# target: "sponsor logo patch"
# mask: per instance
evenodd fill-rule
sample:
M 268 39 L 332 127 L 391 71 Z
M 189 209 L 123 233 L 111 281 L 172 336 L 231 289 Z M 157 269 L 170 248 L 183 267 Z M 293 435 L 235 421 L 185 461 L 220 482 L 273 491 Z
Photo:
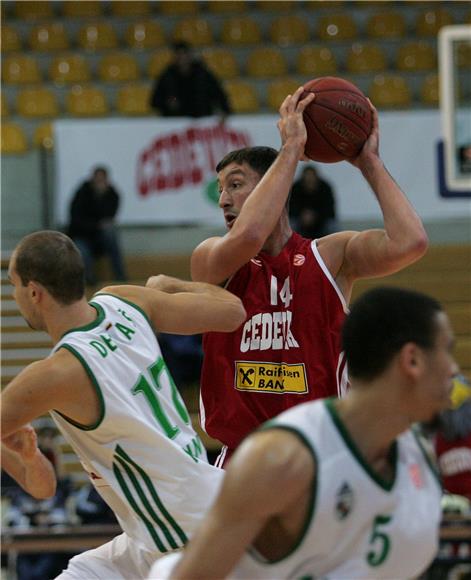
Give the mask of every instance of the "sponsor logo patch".
M 279 393 L 289 393 L 300 394 L 308 392 L 306 375 L 304 364 L 271 363 L 247 361 L 236 361 L 235 389 L 243 391 Z
M 306 258 L 305 257 L 303 254 L 295 254 L 293 258 L 293 264 L 296 266 L 300 266 L 304 264 Z
M 353 495 L 353 491 L 348 483 L 349 482 L 344 482 L 338 490 L 336 494 L 335 514 L 338 520 L 344 520 L 350 513 L 353 507 L 354 499 Z

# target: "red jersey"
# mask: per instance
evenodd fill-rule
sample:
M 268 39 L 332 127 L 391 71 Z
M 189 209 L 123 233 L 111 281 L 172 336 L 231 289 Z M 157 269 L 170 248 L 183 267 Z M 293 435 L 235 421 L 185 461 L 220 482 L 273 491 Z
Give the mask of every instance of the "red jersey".
M 204 353 L 201 384 L 200 417 L 202 426 L 209 435 L 221 441 L 230 449 L 234 449 L 244 437 L 265 421 L 293 406 L 314 399 L 340 395 L 346 387 L 347 379 L 344 357 L 341 351 L 340 332 L 347 308 L 344 298 L 320 256 L 315 242 L 293 233 L 280 255 L 271 256 L 262 252 L 241 268 L 230 279 L 225 288 L 241 298 L 247 313 L 246 322 L 233 333 L 210 332 L 203 336 Z
M 465 496 L 471 500 L 471 431 L 467 436 L 452 441 L 448 441 L 439 433 L 436 438 L 435 445 L 436 452 L 444 489 L 451 493 Z

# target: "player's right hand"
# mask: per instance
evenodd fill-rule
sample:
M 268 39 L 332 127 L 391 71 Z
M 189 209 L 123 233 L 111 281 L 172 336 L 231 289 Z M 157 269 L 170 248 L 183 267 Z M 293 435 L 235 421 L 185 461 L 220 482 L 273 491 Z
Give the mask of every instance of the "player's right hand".
M 281 136 L 282 146 L 290 144 L 299 149 L 299 159 L 306 159 L 304 153 L 304 149 L 307 137 L 306 129 L 303 118 L 303 112 L 307 105 L 313 101 L 315 97 L 315 93 L 309 93 L 305 98 L 301 98 L 304 89 L 301 85 L 293 94 L 286 97 L 280 107 L 279 111 L 280 115 L 280 119 L 277 124 Z
M 38 451 L 37 438 L 34 428 L 28 424 L 6 437 L 2 439 L 2 444 L 10 450 L 19 454 L 24 461 L 27 461 L 33 459 Z

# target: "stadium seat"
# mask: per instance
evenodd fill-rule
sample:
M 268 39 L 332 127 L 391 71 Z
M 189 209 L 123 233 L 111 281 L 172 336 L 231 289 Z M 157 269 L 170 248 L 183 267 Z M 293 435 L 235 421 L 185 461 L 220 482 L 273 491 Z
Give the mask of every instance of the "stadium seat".
M 221 41 L 229 45 L 247 45 L 258 44 L 261 40 L 261 31 L 256 21 L 248 17 L 242 16 L 244 17 L 234 17 L 224 21 L 222 26 Z
M 60 50 L 65 50 L 69 48 L 69 41 L 66 32 L 62 23 L 53 22 L 55 23 L 47 23 L 36 26 L 30 31 L 29 42 L 31 48 L 36 51 L 44 52 Z
M 347 53 L 346 66 L 349 73 L 359 74 L 373 72 L 379 72 L 383 71 L 387 68 L 385 55 L 379 45 L 375 44 L 354 43 Z
M 437 64 L 437 60 L 435 52 L 431 45 L 422 41 L 417 42 L 410 42 L 399 47 L 396 58 L 396 68 L 401 71 L 407 71 L 411 72 L 420 71 L 426 71 L 436 69 Z
M 63 55 L 55 58 L 51 63 L 49 69 L 49 78 L 54 82 L 58 84 L 62 84 L 88 82 L 91 76 L 88 63 L 82 55 L 73 53 L 74 54 Z
M 100 89 L 88 86 L 75 85 L 66 96 L 65 102 L 67 112 L 73 116 L 86 117 L 105 116 L 108 112 L 108 107 L 105 95 Z
M 79 30 L 78 39 L 79 47 L 85 50 L 91 51 L 116 48 L 118 43 L 116 34 L 111 24 L 107 22 L 96 22 L 92 24 L 86 24 Z
M 202 18 L 187 18 L 177 22 L 173 31 L 173 36 L 174 40 L 187 42 L 193 46 L 203 46 L 212 44 L 213 40 L 212 31 L 208 21 Z
M 6 24 L 1 24 L 1 49 L 2 53 L 12 52 L 21 50 L 21 43 L 19 35 L 16 29 Z
M 193 0 L 178 1 L 172 0 L 162 0 L 157 3 L 157 8 L 159 12 L 165 15 L 196 15 L 198 12 L 198 5 L 197 1 Z
M 255 4 L 256 8 L 263 11 L 284 12 L 291 10 L 292 6 L 290 2 L 284 2 L 277 0 L 257 0 Z
M 288 94 L 292 94 L 300 87 L 300 82 L 294 78 L 286 77 L 288 78 L 274 80 L 269 83 L 267 91 L 267 104 L 270 109 L 278 111 L 281 104 Z
M 405 36 L 406 32 L 406 22 L 404 16 L 398 12 L 383 11 L 379 13 L 371 15 L 367 21 L 366 26 L 366 31 L 369 37 L 374 38 L 383 39 L 400 38 Z
M 321 76 L 335 74 L 337 71 L 337 65 L 335 56 L 329 48 L 317 46 L 309 46 L 301 49 L 298 54 L 296 66 L 298 73 L 309 77 Z
M 133 85 L 135 84 L 122 87 L 118 90 L 116 102 L 116 108 L 118 112 L 124 115 L 148 115 L 152 112 L 149 104 L 150 96 L 150 87 L 145 85 Z
M 56 117 L 59 113 L 59 108 L 56 95 L 47 88 L 28 88 L 20 91 L 17 95 L 16 105 L 18 114 L 22 116 L 31 118 L 46 117 Z
M 147 71 L 149 78 L 154 79 L 165 69 L 172 59 L 172 54 L 171 49 L 165 48 L 151 55 L 151 56 L 148 62 Z
M 463 41 L 457 44 L 457 63 L 459 68 L 471 68 L 471 39 L 467 41 Z
M 261 47 L 253 50 L 249 55 L 247 61 L 247 72 L 249 76 L 261 78 L 268 77 L 275 77 L 284 76 L 287 72 L 287 65 L 284 56 L 278 49 L 269 47 Z
M 247 8 L 247 4 L 246 0 L 213 0 L 210 2 L 208 2 L 208 8 L 209 12 L 216 13 L 222 13 L 226 14 L 231 13 L 241 13 L 245 12 Z
M 3 60 L 2 67 L 2 73 L 3 81 L 8 84 L 32 84 L 40 82 L 41 77 L 37 61 L 32 57 L 25 55 L 18 54 L 8 56 Z
M 229 79 L 236 78 L 239 74 L 239 66 L 232 52 L 226 49 L 220 48 L 210 48 L 202 51 L 202 57 L 210 69 L 221 79 Z
M 53 3 L 47 0 L 41 1 L 18 1 L 14 3 L 15 17 L 20 20 L 31 20 L 50 19 L 54 17 Z
M 94 18 L 102 16 L 102 3 L 98 0 L 89 0 L 85 1 L 81 0 L 69 0 L 62 3 L 62 12 L 65 17 L 70 18 Z
M 269 34 L 271 42 L 280 46 L 284 46 L 299 43 L 299 44 L 307 42 L 309 37 L 309 28 L 306 20 L 296 15 L 285 15 L 279 17 L 272 21 Z
M 453 18 L 449 12 L 442 8 L 431 8 L 431 7 L 417 15 L 415 30 L 418 36 L 436 36 L 442 27 L 453 23 Z
M 22 154 L 28 150 L 28 144 L 26 136 L 23 129 L 18 124 L 11 122 L 1 123 L 1 154 Z
M 151 21 L 140 21 L 129 25 L 125 32 L 124 37 L 126 43 L 130 48 L 139 50 L 156 48 L 165 44 L 165 36 L 163 28 L 159 22 Z
M 0 93 L 1 113 L 1 117 L 3 118 L 9 116 L 9 108 L 7 100 L 5 96 L 6 95 L 4 95 Z
M 356 38 L 357 33 L 355 21 L 346 13 L 342 14 L 329 14 L 321 16 L 318 18 L 317 33 L 318 37 L 322 40 L 329 41 L 336 41 L 351 40 Z
M 305 7 L 310 10 L 329 9 L 342 9 L 345 2 L 342 0 L 306 0 Z
M 52 149 L 54 145 L 54 139 L 52 123 L 48 122 L 37 126 L 34 132 L 33 139 L 33 145 L 36 147 L 42 147 L 46 149 Z
M 411 102 L 411 91 L 405 79 L 397 75 L 377 75 L 374 79 L 370 87 L 368 94 L 374 106 L 378 108 L 404 108 L 409 106 Z
M 225 86 L 231 105 L 233 111 L 237 114 L 258 112 L 260 107 L 257 95 L 252 85 L 245 81 L 235 80 L 230 80 L 225 82 Z
M 110 2 L 112 15 L 118 17 L 123 17 L 127 18 L 132 17 L 139 17 L 148 16 L 152 10 L 150 8 L 151 4 L 146 0 L 119 0 L 121 1 Z
M 439 75 L 434 73 L 427 76 L 422 83 L 420 91 L 421 102 L 425 105 L 437 107 L 439 104 Z
M 128 52 L 117 52 L 115 53 L 104 55 L 98 64 L 98 75 L 100 79 L 105 82 L 114 82 L 133 81 L 139 78 L 139 69 L 136 61 Z

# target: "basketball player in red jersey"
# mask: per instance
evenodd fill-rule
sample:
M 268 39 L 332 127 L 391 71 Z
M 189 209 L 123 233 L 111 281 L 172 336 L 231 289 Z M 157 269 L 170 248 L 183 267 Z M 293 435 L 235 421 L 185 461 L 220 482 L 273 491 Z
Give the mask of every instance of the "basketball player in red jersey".
M 204 336 L 204 357 L 202 374 L 200 419 L 205 432 L 225 444 L 216 464 L 222 466 L 243 438 L 264 421 L 297 404 L 313 399 L 342 394 L 347 385 L 347 375 L 340 347 L 340 332 L 354 281 L 360 278 L 382 276 L 396 272 L 420 258 L 426 252 L 428 241 L 421 221 L 401 190 L 386 170 L 379 156 L 379 138 L 377 112 L 373 107 L 374 127 L 360 154 L 349 162 L 361 171 L 377 198 L 384 217 L 384 228 L 360 232 L 344 231 L 313 240 L 303 238 L 291 230 L 286 205 L 298 162 L 304 158 L 306 131 L 303 120 L 303 111 L 314 95 L 301 99 L 302 86 L 292 95 L 288 95 L 281 106 L 278 126 L 282 144 L 279 152 L 267 147 L 247 148 L 229 153 L 217 166 L 221 206 L 228 231 L 224 236 L 207 238 L 194 250 L 191 261 L 192 279 L 220 284 L 241 298 L 248 314 L 246 322 L 233 333 L 209 333 Z M 150 279 L 148 284 L 157 288 L 164 281 L 158 276 Z

